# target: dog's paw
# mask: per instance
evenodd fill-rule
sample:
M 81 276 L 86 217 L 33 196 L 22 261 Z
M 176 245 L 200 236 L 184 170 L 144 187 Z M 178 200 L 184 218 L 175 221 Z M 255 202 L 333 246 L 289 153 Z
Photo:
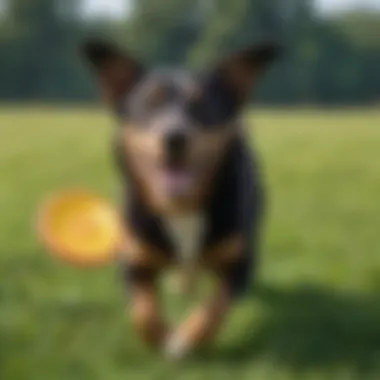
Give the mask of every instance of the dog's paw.
M 165 359 L 170 362 L 180 362 L 184 360 L 188 356 L 189 352 L 187 342 L 180 337 L 174 336 L 170 336 L 165 343 L 163 350 L 163 354 Z

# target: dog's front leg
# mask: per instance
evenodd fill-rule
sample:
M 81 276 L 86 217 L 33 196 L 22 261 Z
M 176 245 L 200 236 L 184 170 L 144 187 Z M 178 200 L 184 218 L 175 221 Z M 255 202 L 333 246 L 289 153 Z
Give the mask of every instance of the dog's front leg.
M 185 319 L 173 333 L 168 336 L 165 343 L 165 353 L 168 358 L 174 360 L 179 360 L 186 356 L 187 354 L 215 337 L 230 307 L 231 301 L 230 295 L 226 286 L 220 285 L 209 301 L 199 306 L 191 312 L 189 316 Z
M 156 288 L 154 282 L 150 280 L 138 282 L 131 284 L 131 300 L 128 312 L 135 330 L 146 344 L 155 349 L 159 349 L 163 345 L 168 333 L 168 327 L 162 317 L 161 311 Z

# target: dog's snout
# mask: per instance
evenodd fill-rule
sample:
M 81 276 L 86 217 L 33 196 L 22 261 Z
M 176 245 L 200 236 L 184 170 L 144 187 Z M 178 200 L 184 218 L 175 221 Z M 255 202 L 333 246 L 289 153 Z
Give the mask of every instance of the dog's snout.
M 168 133 L 165 139 L 165 143 L 167 152 L 171 155 L 175 156 L 179 156 L 181 155 L 185 152 L 188 140 L 188 136 L 183 132 L 179 131 L 173 131 L 169 133 Z

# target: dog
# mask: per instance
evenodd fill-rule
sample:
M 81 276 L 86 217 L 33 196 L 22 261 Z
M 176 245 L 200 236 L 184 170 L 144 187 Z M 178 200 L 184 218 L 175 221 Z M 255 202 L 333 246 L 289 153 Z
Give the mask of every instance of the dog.
M 216 336 L 226 316 L 236 300 L 245 294 L 257 265 L 257 251 L 264 207 L 264 192 L 257 158 L 247 142 L 248 136 L 241 118 L 242 109 L 263 73 L 279 56 L 281 49 L 276 43 L 264 43 L 247 47 L 220 59 L 211 69 L 199 74 L 175 69 L 150 69 L 114 44 L 94 39 L 82 44 L 82 53 L 98 80 L 103 98 L 118 119 L 113 148 L 123 184 L 122 218 L 125 237 L 120 256 L 130 295 L 129 313 L 135 329 L 145 342 L 171 359 L 181 359 Z M 174 264 L 183 269 L 190 278 L 203 267 L 215 276 L 216 288 L 208 301 L 194 309 L 178 327 L 170 328 L 164 321 L 157 293 L 156 281 L 161 272 Z

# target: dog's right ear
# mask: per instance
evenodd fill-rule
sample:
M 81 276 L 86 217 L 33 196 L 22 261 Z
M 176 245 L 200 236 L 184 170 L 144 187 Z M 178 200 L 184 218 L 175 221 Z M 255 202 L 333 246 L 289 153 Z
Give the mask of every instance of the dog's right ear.
M 142 65 L 137 62 L 120 48 L 110 43 L 94 39 L 85 41 L 81 47 L 81 53 L 87 62 L 95 72 L 98 78 L 104 100 L 112 106 L 116 106 L 122 99 L 132 88 L 141 77 L 144 71 Z
M 235 105 L 239 107 L 247 101 L 252 90 L 255 86 L 262 75 L 269 66 L 281 56 L 282 50 L 278 44 L 273 42 L 264 42 L 262 43 L 249 46 L 244 49 L 236 51 L 220 60 L 213 72 L 212 79 L 221 85 Z

